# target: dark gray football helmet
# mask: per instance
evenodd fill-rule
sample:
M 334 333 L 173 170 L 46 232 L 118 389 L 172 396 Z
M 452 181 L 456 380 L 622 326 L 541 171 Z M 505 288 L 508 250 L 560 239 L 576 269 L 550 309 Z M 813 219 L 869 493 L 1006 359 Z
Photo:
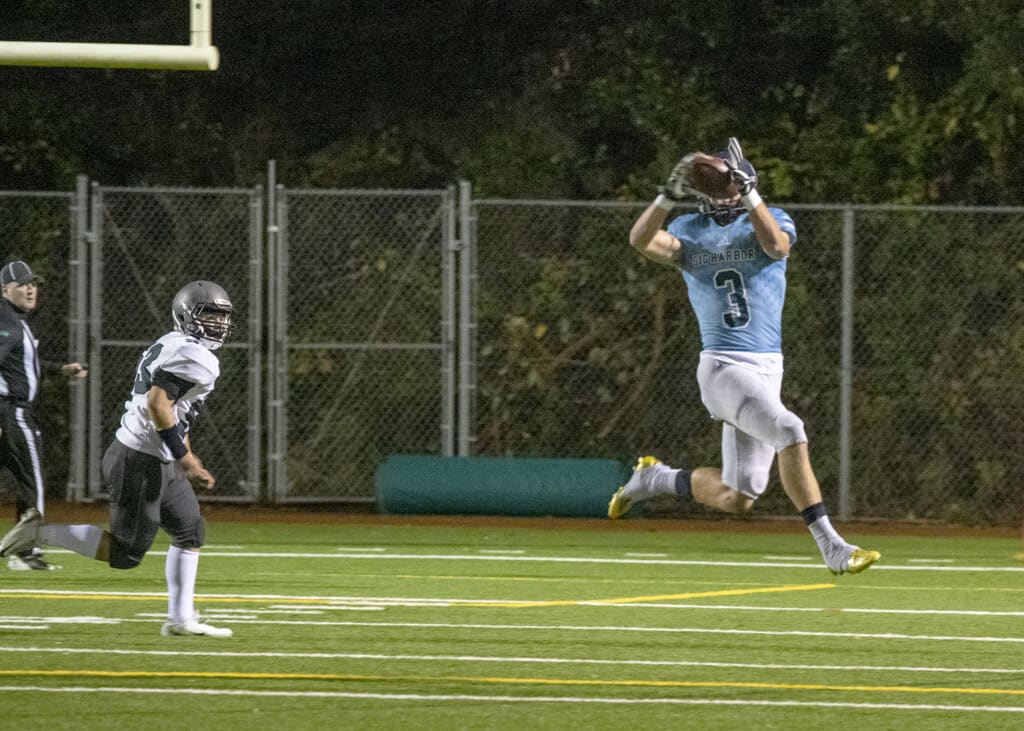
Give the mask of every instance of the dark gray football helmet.
M 198 339 L 203 345 L 211 350 L 219 349 L 235 330 L 233 305 L 225 289 L 212 281 L 198 280 L 185 285 L 175 296 L 172 303 L 172 316 L 177 330 Z
M 697 207 L 702 214 L 713 218 L 718 225 L 727 226 L 746 212 L 746 208 L 739 201 L 739 193 L 731 198 L 720 198 L 716 199 L 706 198 L 700 199 Z M 758 172 L 747 158 L 737 159 L 731 156 L 732 149 L 723 149 L 721 153 L 715 153 L 715 158 L 720 158 L 733 165 L 752 177 L 757 185 Z

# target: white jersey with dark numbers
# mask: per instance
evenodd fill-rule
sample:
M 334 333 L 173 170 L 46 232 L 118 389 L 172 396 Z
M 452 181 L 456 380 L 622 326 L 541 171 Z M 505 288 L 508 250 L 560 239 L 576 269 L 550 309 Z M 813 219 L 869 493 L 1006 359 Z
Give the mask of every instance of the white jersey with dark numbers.
M 173 402 L 179 430 L 183 438 L 188 433 L 190 420 L 214 388 L 220 369 L 218 358 L 195 338 L 173 330 L 162 336 L 143 353 L 137 365 L 131 397 L 125 404 L 125 410 L 116 434 L 116 439 L 129 448 L 157 457 L 166 462 L 173 462 L 173 457 L 161 438 L 150 416 L 147 401 L 147 393 L 154 384 L 167 384 L 166 389 Z
M 679 267 L 685 280 L 691 305 L 697 317 L 704 350 L 780 353 L 782 313 L 786 290 L 786 261 L 771 259 L 758 244 L 749 215 L 742 215 L 728 225 L 721 226 L 703 214 L 688 214 L 673 219 L 667 230 L 681 242 Z M 768 208 L 782 230 L 793 244 L 796 240 L 795 226 L 790 216 L 779 208 Z

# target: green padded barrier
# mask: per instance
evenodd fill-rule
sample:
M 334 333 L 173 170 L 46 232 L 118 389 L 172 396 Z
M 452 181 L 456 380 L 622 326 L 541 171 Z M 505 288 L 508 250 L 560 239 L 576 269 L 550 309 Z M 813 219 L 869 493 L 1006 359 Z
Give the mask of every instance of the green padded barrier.
M 614 492 L 629 476 L 630 468 L 615 460 L 593 459 L 504 458 L 472 457 L 468 458 L 407 455 L 392 455 L 377 469 L 375 480 L 376 501 L 379 512 L 409 514 L 540 516 L 569 517 L 606 517 L 608 502 Z M 632 518 L 640 513 L 639 506 L 629 513 Z

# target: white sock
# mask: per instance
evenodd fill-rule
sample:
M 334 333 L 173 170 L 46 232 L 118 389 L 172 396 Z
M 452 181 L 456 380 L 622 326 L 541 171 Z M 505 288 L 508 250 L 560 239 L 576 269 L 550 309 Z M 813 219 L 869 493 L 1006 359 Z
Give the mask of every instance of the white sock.
M 179 563 L 180 571 L 180 581 L 179 610 L 184 621 L 195 617 L 196 611 L 194 606 L 195 586 L 197 575 L 199 558 L 200 554 L 198 550 L 183 550 Z
M 165 571 L 168 587 L 168 613 L 170 621 L 180 623 L 187 621 L 195 617 L 194 599 L 199 557 L 199 551 L 193 550 L 184 550 L 170 545 L 165 566 Z
M 827 546 L 837 544 L 842 545 L 846 545 L 846 541 L 841 537 L 831 524 L 827 515 L 819 518 L 809 525 L 808 527 L 820 549 L 824 550 Z
M 179 562 L 178 557 L 182 551 L 178 547 L 171 545 L 168 549 L 165 562 L 165 575 L 168 591 L 168 620 L 172 622 L 179 622 L 177 614 L 178 599 L 180 592 L 180 579 Z
M 87 558 L 96 559 L 97 554 L 104 531 L 97 526 L 86 524 L 69 525 L 65 524 L 44 524 L 39 531 L 43 544 L 59 546 L 75 552 Z
M 662 465 L 657 465 L 653 471 L 648 489 L 649 495 L 666 494 L 675 495 L 677 477 L 681 470 L 667 467 Z

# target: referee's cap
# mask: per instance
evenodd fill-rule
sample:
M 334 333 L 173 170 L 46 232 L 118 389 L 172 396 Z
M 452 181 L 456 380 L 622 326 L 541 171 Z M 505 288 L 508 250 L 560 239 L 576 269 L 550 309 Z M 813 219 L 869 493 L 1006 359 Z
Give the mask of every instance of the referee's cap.
M 0 286 L 6 286 L 13 283 L 21 285 L 33 282 L 44 282 L 42 278 L 34 274 L 29 266 L 23 261 L 18 260 L 7 263 L 0 271 Z

